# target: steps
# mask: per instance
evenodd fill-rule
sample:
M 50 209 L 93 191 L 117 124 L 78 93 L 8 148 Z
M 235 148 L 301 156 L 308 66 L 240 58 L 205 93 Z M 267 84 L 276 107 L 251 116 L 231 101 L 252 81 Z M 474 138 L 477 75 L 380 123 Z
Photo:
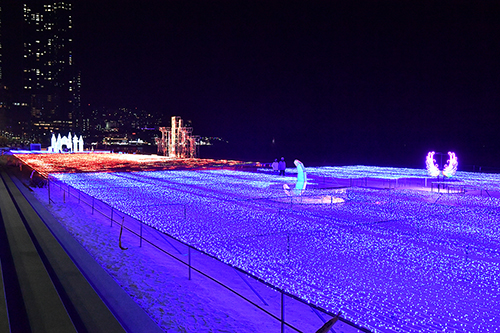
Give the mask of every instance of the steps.
M 0 262 L 0 332 L 9 332 L 10 328 L 8 314 L 4 288 L 3 277 L 1 261 Z
M 27 199 L 31 194 L 19 181 L 0 169 L 0 270 L 0 332 L 160 332 L 159 328 L 150 318 L 114 281 L 43 207 L 38 201 Z
M 2 174 L 3 181 L 0 185 L 0 209 L 16 275 L 19 283 L 29 326 L 33 332 L 76 332 L 76 329 L 53 283 L 22 219 L 13 200 L 9 200 L 10 194 L 6 186 L 5 181 L 6 177 Z M 11 324 L 18 325 L 14 322 L 20 318 L 10 318 Z M 7 291 L 7 305 L 9 305 L 9 295 L 10 287 Z

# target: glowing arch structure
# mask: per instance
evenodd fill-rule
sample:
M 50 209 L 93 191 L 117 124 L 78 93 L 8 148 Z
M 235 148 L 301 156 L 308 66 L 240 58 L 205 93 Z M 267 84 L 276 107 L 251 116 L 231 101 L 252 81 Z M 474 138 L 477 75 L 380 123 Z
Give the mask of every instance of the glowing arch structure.
M 450 178 L 456 173 L 458 166 L 458 160 L 454 152 L 448 152 L 449 158 L 442 172 L 443 176 Z M 435 177 L 440 176 L 441 172 L 434 158 L 435 152 L 434 151 L 427 153 L 426 162 L 426 167 L 428 172 L 430 176 Z

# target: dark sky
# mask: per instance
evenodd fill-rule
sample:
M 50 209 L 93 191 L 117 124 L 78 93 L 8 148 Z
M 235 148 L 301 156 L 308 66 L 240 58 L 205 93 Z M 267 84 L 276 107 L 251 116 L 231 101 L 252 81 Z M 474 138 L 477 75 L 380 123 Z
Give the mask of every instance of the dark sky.
M 82 69 L 83 101 L 94 105 L 135 106 L 170 116 L 177 115 L 192 121 L 195 134 L 222 137 L 230 141 L 229 157 L 262 160 L 284 156 L 290 161 L 296 157 L 310 163 L 401 165 L 422 167 L 426 151 L 455 151 L 462 165 L 483 165 L 500 166 L 500 1 L 313 1 L 233 1 L 164 1 L 130 1 L 86 0 L 75 3 L 76 63 Z

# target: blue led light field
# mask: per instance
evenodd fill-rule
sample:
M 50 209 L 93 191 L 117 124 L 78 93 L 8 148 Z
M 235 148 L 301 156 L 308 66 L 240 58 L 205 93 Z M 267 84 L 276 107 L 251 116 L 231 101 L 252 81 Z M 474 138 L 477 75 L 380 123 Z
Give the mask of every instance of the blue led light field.
M 275 175 L 223 170 L 173 171 L 93 174 L 54 174 L 57 179 L 157 229 L 188 243 L 228 264 L 238 267 L 284 290 L 333 312 L 341 311 L 346 318 L 372 330 L 435 331 L 469 331 L 482 332 L 495 331 L 500 325 L 500 201 L 494 197 L 411 190 L 386 190 L 362 188 L 332 189 L 311 189 L 303 195 L 342 197 L 346 202 L 329 204 L 292 204 L 282 189 L 283 184 L 293 185 L 295 177 L 279 177 Z M 398 169 L 376 169 L 369 173 L 391 174 L 395 177 L 425 177 L 417 171 Z M 490 175 L 479 178 L 463 173 L 464 180 L 477 184 L 487 182 L 490 189 L 499 188 L 500 180 Z M 333 168 L 311 168 L 310 174 L 333 176 Z M 358 167 L 341 169 L 343 175 L 368 174 Z

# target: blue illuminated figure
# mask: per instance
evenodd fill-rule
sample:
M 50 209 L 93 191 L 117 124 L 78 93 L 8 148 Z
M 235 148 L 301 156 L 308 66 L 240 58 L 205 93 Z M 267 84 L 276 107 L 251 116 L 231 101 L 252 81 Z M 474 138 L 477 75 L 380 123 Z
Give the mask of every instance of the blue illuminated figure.
M 297 182 L 295 188 L 295 192 L 302 194 L 306 187 L 307 181 L 307 174 L 304 166 L 302 162 L 296 159 L 293 164 L 297 167 L 298 174 L 297 175 Z
M 293 193 L 290 193 L 290 187 L 286 184 L 283 185 L 284 190 L 287 195 L 290 196 L 294 195 L 295 196 L 299 196 L 303 194 L 306 188 L 307 180 L 307 174 L 304 166 L 302 162 L 296 159 L 294 163 L 297 168 L 298 173 L 297 174 L 297 181 Z

